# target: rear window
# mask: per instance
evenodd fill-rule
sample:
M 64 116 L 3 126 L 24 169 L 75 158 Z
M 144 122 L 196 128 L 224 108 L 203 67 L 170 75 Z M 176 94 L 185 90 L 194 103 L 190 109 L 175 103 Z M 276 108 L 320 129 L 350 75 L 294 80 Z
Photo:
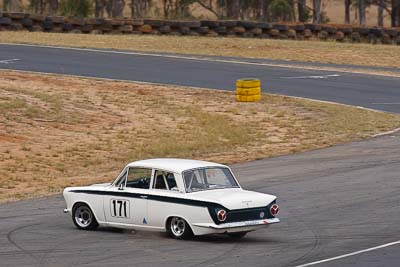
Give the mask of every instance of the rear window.
M 185 171 L 183 174 L 184 178 L 186 192 L 193 192 L 197 191 L 217 189 L 232 188 L 239 187 L 231 172 L 228 168 L 216 167 L 211 167 L 207 168 L 202 168 Z

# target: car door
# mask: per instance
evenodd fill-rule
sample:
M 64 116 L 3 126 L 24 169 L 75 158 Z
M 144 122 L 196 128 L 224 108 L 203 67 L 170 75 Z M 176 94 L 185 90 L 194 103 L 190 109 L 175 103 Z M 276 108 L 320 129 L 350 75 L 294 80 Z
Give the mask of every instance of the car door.
M 169 198 L 173 199 L 179 197 L 180 193 L 176 181 L 174 173 L 166 171 L 160 170 L 155 170 L 153 174 L 153 182 L 152 186 L 151 193 L 155 196 L 168 199 Z M 175 209 L 176 205 L 174 202 L 164 201 L 160 201 L 152 199 L 149 199 L 148 204 L 148 213 L 149 223 L 152 227 L 161 228 L 165 228 L 165 220 L 169 214 L 174 214 L 177 210 Z
M 152 169 L 148 168 L 129 167 L 121 174 L 114 186 L 109 189 L 104 197 L 104 210 L 106 221 L 113 224 L 126 224 L 143 226 L 147 226 L 148 222 L 147 214 L 148 210 L 148 195 L 152 173 Z

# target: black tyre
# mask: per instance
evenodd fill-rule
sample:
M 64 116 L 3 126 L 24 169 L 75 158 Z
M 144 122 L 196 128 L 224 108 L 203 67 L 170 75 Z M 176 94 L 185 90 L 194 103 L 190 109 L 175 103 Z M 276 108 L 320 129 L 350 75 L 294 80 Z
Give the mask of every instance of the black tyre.
M 173 238 L 178 239 L 188 239 L 192 237 L 193 233 L 188 223 L 183 219 L 179 217 L 173 217 L 168 220 L 167 227 L 167 231 L 169 235 Z
M 228 236 L 231 238 L 236 239 L 240 239 L 244 237 L 248 232 L 235 232 L 231 233 L 228 233 Z
M 72 216 L 73 221 L 75 225 L 78 229 L 87 230 L 93 230 L 97 228 L 98 227 L 98 223 L 92 211 L 89 206 L 83 203 L 78 203 L 73 207 Z

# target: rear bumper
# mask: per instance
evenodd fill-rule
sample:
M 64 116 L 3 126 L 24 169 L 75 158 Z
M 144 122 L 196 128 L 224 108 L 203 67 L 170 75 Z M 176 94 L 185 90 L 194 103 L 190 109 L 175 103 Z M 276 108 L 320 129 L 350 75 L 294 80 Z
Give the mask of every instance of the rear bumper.
M 194 223 L 193 225 L 195 226 L 207 228 L 218 229 L 228 229 L 245 227 L 264 226 L 280 222 L 279 218 L 271 218 L 273 219 L 268 219 L 249 221 L 237 222 L 218 224 L 220 225 L 205 223 Z

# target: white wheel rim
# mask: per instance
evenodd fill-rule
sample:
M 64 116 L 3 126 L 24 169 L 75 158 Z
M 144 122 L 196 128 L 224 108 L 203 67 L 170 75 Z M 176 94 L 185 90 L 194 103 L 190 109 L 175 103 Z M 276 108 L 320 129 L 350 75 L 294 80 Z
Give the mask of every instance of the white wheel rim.
M 171 230 L 174 235 L 175 236 L 180 237 L 178 236 L 182 236 L 185 231 L 186 226 L 186 222 L 181 218 L 177 217 L 173 217 L 175 218 L 172 218 L 170 226 Z
M 75 212 L 75 220 L 76 222 L 79 226 L 84 228 L 88 226 L 92 222 L 92 218 L 93 218 L 91 210 L 86 206 L 81 206 L 77 208 Z

